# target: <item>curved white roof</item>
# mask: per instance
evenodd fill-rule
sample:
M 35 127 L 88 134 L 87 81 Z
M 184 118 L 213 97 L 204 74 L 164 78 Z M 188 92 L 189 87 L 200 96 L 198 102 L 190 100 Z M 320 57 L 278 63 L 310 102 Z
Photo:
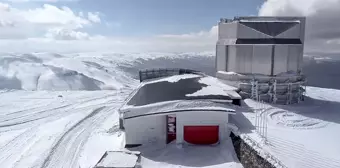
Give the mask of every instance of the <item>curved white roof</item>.
M 151 104 L 142 106 L 126 106 L 120 109 L 120 112 L 124 113 L 123 114 L 123 119 L 127 119 L 146 116 L 153 115 L 163 115 L 177 113 L 190 112 L 194 111 L 217 112 L 224 112 L 233 114 L 236 113 L 237 109 L 241 108 L 241 107 L 233 105 L 229 103 L 223 102 L 219 102 L 211 100 L 177 100 L 175 101 L 171 101 L 156 103 Z
M 235 113 L 235 108 L 240 108 L 228 103 L 235 99 L 241 99 L 241 97 L 235 92 L 236 88 L 225 84 L 218 79 L 213 77 L 202 75 L 185 74 L 181 75 L 177 75 L 145 81 L 138 87 L 119 111 L 123 113 L 123 118 L 132 118 L 142 116 L 161 114 L 194 111 L 209 111 L 222 112 Z

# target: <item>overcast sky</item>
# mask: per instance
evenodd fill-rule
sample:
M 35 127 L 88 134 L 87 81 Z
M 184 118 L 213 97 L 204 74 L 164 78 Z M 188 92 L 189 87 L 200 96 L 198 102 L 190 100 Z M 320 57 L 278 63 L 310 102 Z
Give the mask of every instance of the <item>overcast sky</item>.
M 340 0 L 210 0 L 0 0 L 0 52 L 31 52 L 35 51 L 58 52 L 76 52 L 99 51 L 127 52 L 146 51 L 186 52 L 213 51 L 215 47 L 217 31 L 216 25 L 221 17 L 233 18 L 235 16 L 261 15 L 270 16 L 307 16 L 306 53 L 340 53 Z

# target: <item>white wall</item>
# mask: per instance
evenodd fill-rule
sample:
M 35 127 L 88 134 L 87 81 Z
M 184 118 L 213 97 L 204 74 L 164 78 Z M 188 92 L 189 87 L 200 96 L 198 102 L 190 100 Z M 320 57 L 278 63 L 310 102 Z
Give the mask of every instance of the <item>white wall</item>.
M 258 74 L 271 75 L 271 63 L 272 57 L 271 59 L 272 53 L 272 45 L 254 45 L 253 48 L 253 56 L 252 69 L 252 73 Z
M 125 119 L 124 121 L 124 125 L 126 134 L 126 144 L 141 144 L 156 143 L 165 144 L 166 142 L 166 116 L 160 116 L 148 116 L 129 119 Z
M 227 126 L 228 120 L 228 115 L 230 114 L 223 112 L 208 112 L 210 111 L 201 112 L 197 111 L 199 112 L 193 112 L 177 113 L 176 116 L 177 123 L 176 132 L 177 134 L 176 139 L 176 143 L 180 144 L 185 143 L 183 138 L 184 134 L 184 126 L 190 126 L 201 125 L 199 126 L 206 125 L 219 125 L 219 136 L 220 140 L 223 140 L 226 136 L 230 136 L 226 133 L 228 132 Z
M 276 75 L 283 72 L 287 72 L 288 62 L 289 46 L 287 45 L 275 45 L 274 62 L 274 70 L 273 75 Z
M 166 130 L 166 115 L 159 115 L 157 116 L 153 116 L 141 117 L 129 119 L 124 120 L 125 133 L 126 131 L 125 138 L 126 144 L 141 144 L 145 145 L 150 144 L 166 144 L 167 131 Z M 227 128 L 228 118 L 229 113 L 223 112 L 212 112 L 206 111 L 202 112 L 198 111 L 196 112 L 192 112 L 176 113 L 176 143 L 182 144 L 184 141 L 183 137 L 184 133 L 184 126 L 207 125 L 219 125 L 219 135 L 220 141 L 224 139 L 229 136 L 229 129 Z
M 238 24 L 236 23 L 219 23 L 218 35 L 218 39 L 226 39 L 230 38 L 235 39 L 237 38 L 237 28 Z
M 303 57 L 302 49 L 302 45 L 290 45 L 289 48 L 288 65 L 287 69 L 289 70 L 287 71 L 295 71 L 295 72 L 299 69 L 301 68 L 301 64 L 300 60 L 301 61 L 300 57 Z
M 238 65 L 236 63 L 236 54 L 237 48 L 236 50 L 236 45 L 229 45 L 228 48 L 228 56 L 227 60 L 228 58 L 227 67 L 227 71 L 235 72 L 237 71 L 237 67 Z
M 236 61 L 236 71 L 233 72 L 244 73 L 252 73 L 253 51 L 253 45 L 237 45 L 236 47 L 237 49 L 236 54 L 237 52 Z
M 216 65 L 216 70 L 219 71 L 226 71 L 227 65 L 227 46 L 223 45 L 217 45 L 216 48 L 216 59 L 215 57 Z

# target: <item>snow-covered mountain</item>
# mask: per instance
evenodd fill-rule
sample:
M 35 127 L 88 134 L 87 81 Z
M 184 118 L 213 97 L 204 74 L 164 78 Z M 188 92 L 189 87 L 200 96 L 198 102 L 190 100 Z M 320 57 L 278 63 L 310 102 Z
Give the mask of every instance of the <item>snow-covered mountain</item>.
M 173 67 L 183 67 L 196 69 L 196 64 L 189 63 L 190 58 L 196 57 L 196 62 L 201 62 L 199 67 L 206 68 L 208 72 L 213 67 L 212 54 L 208 53 L 199 53 L 201 54 L 189 53 L 172 54 L 166 53 L 132 53 L 128 54 L 96 53 L 68 54 L 64 55 L 47 53 L 35 53 L 31 54 L 0 54 L 0 89 L 39 90 L 114 90 L 132 86 L 136 84 L 138 69 L 163 67 L 173 64 Z
M 20 54 L 10 53 L 4 53 L 0 54 L 0 89 L 33 90 L 112 90 L 135 86 L 138 82 L 138 70 L 149 68 L 187 68 L 202 71 L 210 75 L 214 75 L 215 67 L 214 53 L 210 52 L 204 53 L 87 53 L 65 54 L 41 53 Z M 334 76 L 339 76 L 340 61 L 329 57 L 306 56 L 304 63 L 304 72 L 308 77 L 308 85 L 319 87 L 333 88 L 340 89 L 340 79 L 338 82 Z

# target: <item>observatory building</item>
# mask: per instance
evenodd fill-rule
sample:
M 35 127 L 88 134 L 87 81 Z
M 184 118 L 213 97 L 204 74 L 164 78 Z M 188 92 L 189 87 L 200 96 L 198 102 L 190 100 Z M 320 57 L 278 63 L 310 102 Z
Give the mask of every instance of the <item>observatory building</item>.
M 233 19 L 223 19 L 219 22 L 218 41 L 216 47 L 216 77 L 226 80 L 228 84 L 238 87 L 240 91 L 240 95 L 244 98 L 251 98 L 262 101 L 284 104 L 296 103 L 302 100 L 304 92 L 304 88 L 305 78 L 302 73 L 303 51 L 304 47 L 305 17 L 236 17 Z

